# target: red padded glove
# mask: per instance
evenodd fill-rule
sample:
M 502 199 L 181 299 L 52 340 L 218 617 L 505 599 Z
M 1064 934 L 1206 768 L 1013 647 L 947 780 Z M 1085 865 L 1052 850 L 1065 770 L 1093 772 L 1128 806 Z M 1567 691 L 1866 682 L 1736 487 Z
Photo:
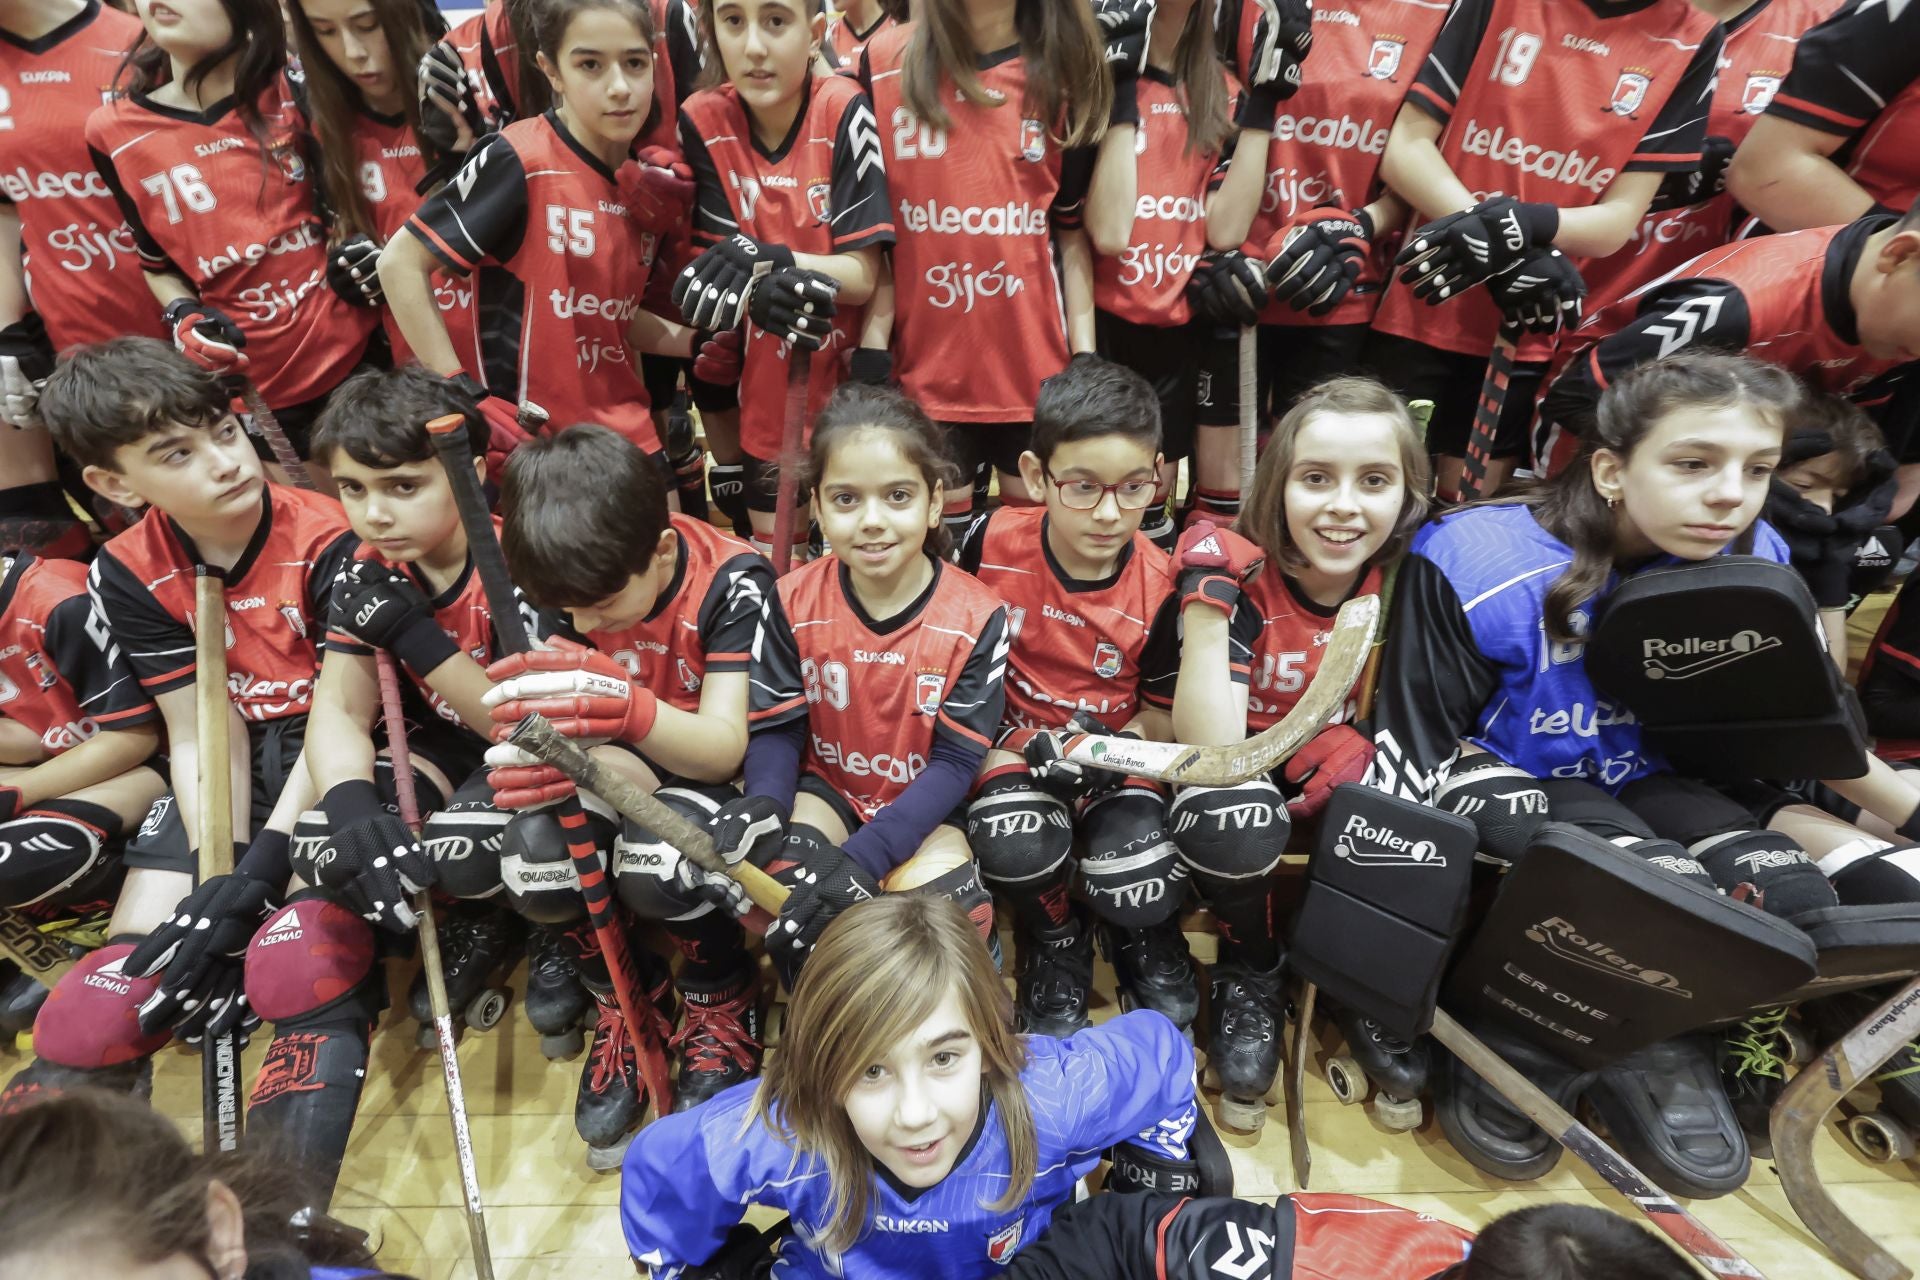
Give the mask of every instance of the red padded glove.
M 694 172 L 677 151 L 665 146 L 651 146 L 638 151 L 633 164 L 621 166 L 619 189 L 628 206 L 629 216 L 636 226 L 660 236 L 674 235 L 683 231 L 688 224 L 695 197 Z
M 1286 761 L 1282 771 L 1286 780 L 1300 787 L 1300 795 L 1287 803 L 1288 812 L 1296 821 L 1316 818 L 1328 804 L 1333 789 L 1342 783 L 1362 781 L 1376 752 L 1373 744 L 1350 725 L 1340 724 L 1326 727 Z
M 564 638 L 555 638 L 551 648 L 531 650 L 504 658 L 488 667 L 487 676 L 496 686 L 483 697 L 496 723 L 511 726 L 533 712 L 546 717 L 562 735 L 596 743 L 614 739 L 638 744 L 652 730 L 658 703 L 652 691 L 639 684 L 613 657 Z
M 1243 584 L 1258 572 L 1267 560 L 1265 551 L 1247 538 L 1203 520 L 1194 522 L 1181 535 L 1174 554 L 1176 581 L 1182 609 L 1198 601 L 1216 608 L 1231 616 L 1241 595 Z

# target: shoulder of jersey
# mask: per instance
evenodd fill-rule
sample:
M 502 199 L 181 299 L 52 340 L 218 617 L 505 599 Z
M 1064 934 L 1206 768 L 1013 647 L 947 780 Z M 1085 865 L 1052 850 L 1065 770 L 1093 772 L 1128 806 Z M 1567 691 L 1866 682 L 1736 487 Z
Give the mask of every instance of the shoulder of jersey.
M 37 556 L 22 578 L 21 586 L 31 592 L 51 591 L 61 598 L 84 592 L 88 575 L 88 566 L 78 561 Z
M 965 604 L 969 610 L 978 610 L 983 616 L 1005 604 L 999 594 L 971 574 L 950 563 L 945 563 L 942 570 L 940 583 L 935 592 L 935 599 L 943 599 L 958 604 Z
M 695 554 L 699 554 L 716 566 L 740 555 L 759 555 L 749 543 L 706 522 L 685 516 L 676 515 L 670 518 L 670 523 L 678 535 L 690 544 L 690 561 Z
M 778 590 L 783 602 L 790 602 L 803 595 L 810 597 L 833 588 L 840 563 L 836 557 L 824 556 L 793 568 L 778 580 Z
M 123 94 L 118 94 L 90 112 L 84 126 L 84 134 L 87 142 L 102 150 L 110 151 L 119 134 L 135 116 L 152 114 Z
M 1484 588 L 1496 585 L 1530 569 L 1565 560 L 1569 552 L 1537 523 L 1528 508 L 1515 504 L 1474 508 L 1445 516 L 1416 535 L 1414 550 L 1440 568 L 1452 582 L 1463 603 Z
M 713 87 L 699 90 L 685 98 L 681 104 L 681 111 L 699 120 L 720 118 L 737 113 L 739 109 L 737 89 L 730 83 L 724 83 Z
M 820 75 L 816 73 L 813 79 L 811 112 L 828 111 L 831 118 L 837 118 L 847 101 L 865 92 L 856 78 L 844 75 Z
M 870 39 L 865 46 L 866 56 L 875 69 L 897 67 L 913 31 L 913 24 L 909 22 L 890 25 Z
M 351 529 L 342 507 L 334 500 L 316 492 L 287 486 L 275 486 L 273 493 L 276 531 L 286 528 L 295 538 L 302 539 L 310 537 L 321 542 L 329 542 L 340 533 Z M 283 527 L 281 516 L 290 517 Z

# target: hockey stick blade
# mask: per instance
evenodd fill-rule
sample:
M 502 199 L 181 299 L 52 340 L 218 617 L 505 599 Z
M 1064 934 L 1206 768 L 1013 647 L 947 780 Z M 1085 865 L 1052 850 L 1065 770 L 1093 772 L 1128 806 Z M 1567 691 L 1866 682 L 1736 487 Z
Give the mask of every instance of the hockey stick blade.
M 0 955 L 12 961 L 23 973 L 51 991 L 75 962 L 63 946 L 40 931 L 29 918 L 11 909 L 0 908 Z
M 1171 783 L 1216 787 L 1232 786 L 1268 772 L 1310 740 L 1343 705 L 1364 668 L 1381 611 L 1379 597 L 1370 595 L 1353 598 L 1341 606 L 1312 684 L 1282 721 L 1239 743 L 1206 747 L 1095 735 L 1062 738 L 1061 756 L 1075 763 Z
M 1920 1032 L 1920 980 L 1915 980 L 1870 1014 L 1853 1031 L 1801 1069 L 1777 1099 L 1769 1120 L 1776 1168 L 1789 1204 L 1808 1229 L 1849 1271 L 1865 1280 L 1908 1280 L 1914 1273 L 1843 1212 L 1817 1175 L 1812 1142 L 1835 1106 Z
M 1511 1104 L 1566 1149 L 1601 1175 L 1612 1187 L 1648 1216 L 1651 1222 L 1712 1275 L 1764 1280 L 1762 1272 L 1646 1178 L 1644 1174 L 1443 1010 L 1436 1007 L 1431 1031 L 1436 1039 Z
M 1459 495 L 1461 501 L 1472 501 L 1482 497 L 1493 449 L 1496 445 L 1498 423 L 1503 413 L 1514 365 L 1518 332 L 1514 326 L 1503 322 L 1498 330 L 1475 410 L 1464 459 Z

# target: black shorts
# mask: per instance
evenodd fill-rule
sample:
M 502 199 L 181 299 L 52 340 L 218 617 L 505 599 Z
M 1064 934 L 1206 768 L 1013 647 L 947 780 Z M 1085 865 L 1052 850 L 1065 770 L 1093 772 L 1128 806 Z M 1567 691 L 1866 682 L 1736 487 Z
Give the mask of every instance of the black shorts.
M 670 404 L 684 374 L 692 403 L 704 412 L 725 412 L 738 407 L 738 389 L 736 384 L 712 384 L 693 376 L 690 358 L 642 353 L 640 357 L 640 373 L 652 406 L 661 410 Z
M 248 723 L 251 769 L 249 830 L 233 833 L 236 841 L 245 841 L 263 827 L 300 756 L 308 719 L 303 715 L 273 721 Z M 157 800 L 127 844 L 124 859 L 126 867 L 197 873 L 195 842 L 185 828 L 172 792 Z
M 1365 370 L 1409 400 L 1426 399 L 1435 403 L 1427 434 L 1428 451 L 1435 455 L 1464 457 L 1488 362 L 1486 358 L 1449 352 L 1407 338 L 1375 332 L 1369 336 L 1361 356 Z M 1548 366 L 1543 362 L 1515 363 L 1490 457 L 1506 459 L 1521 458 L 1529 453 L 1529 431 L 1536 397 Z
M 830 808 L 840 820 L 849 836 L 866 824 L 851 803 L 819 775 L 803 769 L 798 781 L 797 790 L 820 800 Z M 967 801 L 963 800 L 939 825 L 953 827 L 965 832 Z
M 1309 390 L 1332 377 L 1355 373 L 1361 370 L 1361 352 L 1371 328 L 1365 324 L 1331 325 L 1287 325 L 1265 324 L 1258 327 L 1258 379 L 1260 402 L 1274 421 L 1280 418 Z
M 963 490 L 984 467 L 1010 475 L 1019 474 L 1019 457 L 1026 451 L 1031 435 L 1031 421 L 1013 423 L 938 423 L 948 454 L 960 466 Z
M 1138 372 L 1152 386 L 1160 405 L 1162 433 L 1161 453 L 1168 463 L 1176 462 L 1191 455 L 1197 410 L 1203 337 L 1201 326 L 1195 323 L 1166 327 L 1138 324 L 1104 311 L 1095 311 L 1098 352 L 1102 357 Z

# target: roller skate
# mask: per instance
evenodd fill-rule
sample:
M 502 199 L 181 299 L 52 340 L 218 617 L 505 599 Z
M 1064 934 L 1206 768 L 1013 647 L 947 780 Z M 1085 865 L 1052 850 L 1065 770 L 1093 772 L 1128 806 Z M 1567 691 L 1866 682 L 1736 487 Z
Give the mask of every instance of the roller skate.
M 439 943 L 449 1007 L 457 1034 L 462 1026 L 484 1031 L 498 1024 L 512 996 L 504 981 L 517 959 L 527 930 L 522 918 L 496 904 L 460 902 L 448 909 L 439 923 Z M 437 1041 L 424 966 L 415 976 L 409 991 L 409 1009 L 419 1024 L 415 1041 L 421 1049 L 435 1049 Z
M 1187 1033 L 1198 1013 L 1199 1001 L 1196 976 L 1187 944 L 1176 917 L 1155 925 L 1132 929 L 1104 923 L 1099 929 L 1100 948 L 1114 969 L 1121 1009 L 1147 1008 L 1161 1013 Z
M 1848 1100 L 1845 1128 L 1850 1142 L 1869 1160 L 1879 1164 L 1913 1160 L 1916 1153 L 1916 1136 L 1920 1134 L 1920 1042 L 1912 1042 L 1897 1051 L 1872 1077 L 1879 1090 L 1879 1105 L 1871 1109 L 1853 1104 L 1858 1092 Z M 1837 1043 L 1853 1030 L 1891 994 L 1891 989 L 1849 991 L 1806 1003 L 1801 1012 L 1811 1034 L 1820 1045 Z
M 539 1035 L 541 1053 L 551 1061 L 577 1056 L 585 1046 L 585 1028 L 594 1025 L 594 1001 L 578 976 L 564 943 L 562 931 L 553 926 L 535 924 L 530 927 L 527 943 L 528 968 L 527 987 L 523 1005 L 527 1020 Z
M 639 980 L 633 993 L 638 1006 L 634 1012 L 648 1024 L 637 1032 L 622 1019 L 615 989 L 590 928 L 583 923 L 567 933 L 581 980 L 596 1004 L 596 1023 L 576 1094 L 576 1130 L 588 1146 L 586 1164 L 597 1172 L 618 1168 L 634 1133 L 639 1129 L 652 1091 L 648 1078 L 666 1081 L 665 1045 L 672 1032 L 677 1003 L 667 963 L 651 950 L 629 943 Z M 670 1085 L 654 1100 L 656 1115 L 667 1112 Z
M 1280 965 L 1263 972 L 1228 962 L 1214 966 L 1210 989 L 1209 1012 L 1208 1077 L 1221 1091 L 1220 1115 L 1223 1126 L 1242 1133 L 1258 1133 L 1266 1121 L 1267 1109 L 1276 1102 L 1284 1020 Z
M 1787 1006 L 1779 1006 L 1755 1014 L 1724 1032 L 1724 1054 L 1721 1067 L 1723 1082 L 1736 1118 L 1754 1155 L 1771 1159 L 1770 1115 L 1773 1105 L 1788 1081 L 1790 1066 L 1803 1055 L 1797 1053 Z
M 1063 1039 L 1089 1026 L 1088 1007 L 1092 982 L 1093 936 L 1084 919 L 1076 915 L 1057 929 L 1029 930 L 1021 940 L 1017 980 L 1017 1010 L 1023 1031 Z
M 1542 1177 L 1558 1163 L 1562 1147 L 1454 1055 L 1445 1053 L 1439 1070 L 1434 1073 L 1435 1114 L 1450 1145 L 1471 1164 L 1487 1174 L 1510 1181 L 1527 1181 Z M 1569 1111 L 1591 1085 L 1597 1073 L 1579 1070 L 1523 1039 L 1483 1022 L 1474 1022 L 1467 1028 L 1505 1061 Z
M 1342 1105 L 1355 1105 L 1367 1099 L 1369 1083 L 1375 1092 L 1370 1106 L 1376 1118 L 1388 1131 L 1403 1132 L 1419 1127 L 1423 1117 L 1420 1095 L 1426 1090 L 1430 1066 L 1430 1044 L 1423 1036 L 1409 1042 L 1389 1034 L 1379 1023 L 1335 1003 L 1330 1010 L 1346 1041 L 1347 1053 L 1328 1058 L 1324 1069 L 1326 1081 Z
M 683 976 L 678 986 L 684 999 L 684 1024 L 669 1042 L 679 1055 L 673 1111 L 685 1111 L 733 1085 L 752 1078 L 759 1074 L 763 1051 L 763 1025 L 756 974 L 750 969 L 721 979 L 702 981 Z

